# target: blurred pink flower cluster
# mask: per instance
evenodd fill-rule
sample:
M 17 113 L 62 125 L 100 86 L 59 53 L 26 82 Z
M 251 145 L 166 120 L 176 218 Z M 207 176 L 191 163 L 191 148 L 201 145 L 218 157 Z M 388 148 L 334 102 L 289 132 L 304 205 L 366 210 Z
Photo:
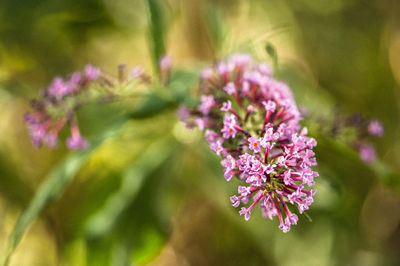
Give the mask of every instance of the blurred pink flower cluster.
M 81 106 L 94 100 L 98 100 L 105 101 L 114 99 L 116 95 L 112 90 L 108 90 L 103 88 L 112 88 L 115 84 L 113 77 L 103 72 L 98 68 L 87 64 L 83 71 L 74 72 L 66 81 L 60 77 L 55 78 L 48 88 L 41 90 L 41 100 L 31 100 L 31 106 L 35 111 L 25 114 L 24 119 L 28 127 L 33 145 L 40 148 L 43 144 L 53 148 L 57 146 L 59 141 L 59 134 L 64 127 L 68 125 L 70 129 L 70 136 L 66 139 L 66 144 L 69 149 L 74 150 L 86 149 L 90 143 L 82 136 L 79 128 L 75 111 Z M 142 78 L 146 78 L 141 67 L 139 66 L 133 68 L 130 74 L 129 80 Z M 93 88 L 97 84 L 99 88 L 103 90 L 95 92 L 96 88 Z M 124 71 L 123 65 L 119 70 Z M 100 99 L 96 94 L 100 94 Z

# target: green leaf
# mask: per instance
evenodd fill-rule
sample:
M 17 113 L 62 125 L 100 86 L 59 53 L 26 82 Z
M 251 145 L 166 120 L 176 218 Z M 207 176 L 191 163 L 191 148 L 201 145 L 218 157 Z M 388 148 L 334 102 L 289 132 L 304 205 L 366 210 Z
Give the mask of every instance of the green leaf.
M 17 246 L 29 224 L 36 219 L 43 209 L 51 202 L 58 198 L 63 192 L 67 185 L 71 183 L 76 173 L 85 162 L 90 152 L 88 151 L 81 152 L 72 154 L 65 159 L 59 166 L 54 169 L 41 186 L 31 202 L 28 206 L 22 213 L 18 219 L 10 237 L 4 265 L 7 265 L 10 256 Z
M 4 260 L 3 265 L 8 265 L 10 257 L 17 246 L 28 227 L 50 203 L 61 197 L 66 188 L 73 180 L 76 174 L 89 157 L 93 150 L 101 144 L 103 140 L 111 136 L 123 125 L 126 120 L 125 116 L 123 119 L 118 120 L 107 129 L 96 141 L 92 142 L 90 148 L 84 151 L 72 153 L 62 162 L 52 170 L 50 174 L 46 177 L 44 182 L 40 187 L 32 200 L 26 208 L 20 215 L 9 238 L 6 254 Z
M 130 234 L 126 234 L 115 243 L 114 244 L 112 249 L 111 258 L 111 265 L 114 266 L 122 266 L 131 265 L 130 256 L 130 252 L 132 248 L 132 237 Z
M 158 63 L 162 55 L 165 54 L 165 42 L 164 38 L 165 26 L 165 20 L 162 7 L 159 0 L 147 0 L 149 13 L 150 25 L 150 36 L 152 43 L 152 56 L 153 60 L 154 68 L 158 73 L 159 70 Z
M 265 49 L 268 55 L 272 58 L 274 63 L 274 67 L 277 68 L 278 64 L 278 55 L 276 49 L 274 45 L 268 42 L 265 47 Z
M 133 165 L 127 169 L 123 175 L 120 189 L 113 194 L 108 200 L 103 208 L 91 218 L 87 221 L 86 231 L 89 238 L 99 238 L 107 234 L 112 228 L 120 216 L 129 206 L 134 200 L 148 176 L 168 158 L 176 148 L 176 142 L 169 138 L 153 143 L 150 147 L 146 149 L 141 157 L 135 161 Z
M 394 189 L 397 193 L 400 193 L 400 174 L 395 171 L 388 166 L 383 162 L 381 160 L 377 159 L 376 161 L 368 165 L 375 172 L 378 177 L 382 179 L 383 183 L 388 186 L 388 188 Z
M 16 203 L 20 205 L 26 204 L 29 200 L 33 193 L 32 188 L 28 186 L 22 181 L 20 176 L 17 171 L 18 171 L 18 167 L 17 163 L 13 162 L 8 154 L 5 152 L 0 154 L 0 171 L 1 175 L 0 182 L 0 191 L 1 195 L 11 202 Z
M 166 240 L 166 232 L 165 221 L 160 213 L 160 208 L 164 208 L 165 200 L 164 196 L 168 189 L 166 185 L 170 176 L 174 175 L 173 170 L 175 168 L 169 159 L 163 161 L 159 167 L 149 171 L 135 194 L 133 198 L 125 197 L 123 210 L 118 214 L 114 214 L 109 218 L 114 219 L 113 224 L 103 233 L 96 235 L 89 235 L 86 237 L 87 251 L 87 264 L 99 266 L 102 265 L 145 265 L 158 254 Z M 176 149 L 172 149 L 171 154 L 166 156 L 171 157 L 175 153 Z M 162 148 L 159 152 L 165 152 Z M 104 207 L 98 212 L 104 211 Z M 167 139 L 164 143 L 168 145 Z M 107 207 L 107 203 L 102 205 Z M 172 144 L 171 148 L 176 145 Z
M 218 4 L 214 4 L 207 7 L 205 13 L 208 32 L 209 35 L 211 40 L 211 44 L 212 44 L 216 54 L 219 54 L 220 51 L 225 37 L 224 34 L 223 25 L 220 12 L 220 7 Z
M 129 114 L 130 118 L 137 119 L 142 119 L 151 117 L 156 115 L 160 113 L 166 109 L 172 106 L 172 102 L 156 94 L 150 94 L 143 99 L 141 103 L 140 102 L 137 108 L 136 108 Z
M 112 242 L 110 239 L 97 239 L 93 241 L 91 240 L 86 239 L 86 265 L 91 266 L 95 266 L 110 265 L 111 258 L 111 254 Z
M 136 241 L 135 237 L 133 239 L 138 244 L 127 247 L 132 249 L 130 250 L 132 261 L 140 265 L 145 265 L 149 263 L 161 250 L 165 243 L 166 239 L 166 232 L 161 231 L 155 219 L 152 221 L 148 221 L 140 227 L 140 231 L 136 230 L 139 235 L 140 241 Z M 138 237 L 136 234 L 136 238 Z
M 366 172 L 363 174 L 364 182 L 367 176 L 374 176 L 380 179 L 384 184 L 395 191 L 400 192 L 400 175 L 379 159 L 372 163 L 366 163 L 361 160 L 359 154 L 353 149 L 340 141 L 317 134 L 310 130 L 310 134 L 317 139 L 318 143 L 316 148 L 317 158 L 323 158 L 327 155 L 331 156 L 335 154 L 340 158 L 335 158 L 335 164 L 328 160 L 327 162 L 319 160 L 319 167 L 327 168 L 331 168 L 331 173 L 341 176 L 343 180 L 349 181 L 349 178 L 343 178 L 340 171 L 348 172 L 349 166 L 345 167 L 343 163 L 338 163 L 337 159 L 343 158 L 345 164 L 346 163 L 350 163 L 352 167 L 352 172 L 359 171 Z M 357 191 L 361 191 L 360 187 L 359 185 Z
M 312 222 L 312 218 L 311 217 L 307 212 L 303 212 L 302 216 L 303 214 L 307 219 L 309 222 Z
M 106 265 L 146 265 L 160 252 L 166 240 L 166 230 L 160 227 L 158 219 L 154 214 L 154 210 L 146 206 L 146 209 L 140 209 L 141 216 L 136 215 L 138 204 L 145 203 L 141 200 L 132 204 L 124 212 L 123 217 L 118 219 L 112 231 L 98 238 L 87 238 L 86 241 L 87 248 L 86 252 L 87 256 L 87 265 L 93 265 L 97 266 Z M 145 199 L 149 201 L 147 194 Z
M 198 79 L 198 72 L 194 72 L 186 71 L 178 70 L 180 71 L 176 71 L 172 72 L 168 85 L 169 90 L 174 96 L 174 97 L 178 103 L 182 103 L 183 102 L 186 104 L 190 104 L 191 101 L 195 100 L 191 98 L 190 93 L 191 89 L 195 86 L 196 82 Z

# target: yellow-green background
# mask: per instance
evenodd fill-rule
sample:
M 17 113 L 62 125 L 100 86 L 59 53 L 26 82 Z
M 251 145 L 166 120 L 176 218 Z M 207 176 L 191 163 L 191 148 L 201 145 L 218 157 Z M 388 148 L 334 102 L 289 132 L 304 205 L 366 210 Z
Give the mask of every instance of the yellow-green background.
M 128 264 L 181 265 L 400 265 L 400 200 L 399 196 L 400 146 L 399 106 L 400 102 L 400 2 L 393 0 L 225 0 L 215 1 L 185 0 L 162 1 L 165 26 L 166 50 L 173 59 L 174 68 L 195 69 L 235 52 L 252 52 L 258 59 L 273 62 L 264 49 L 267 41 L 274 46 L 278 55 L 279 78 L 286 80 L 293 89 L 298 105 L 307 107 L 311 113 L 330 116 L 335 106 L 346 114 L 359 113 L 379 119 L 385 124 L 385 137 L 374 141 L 380 160 L 378 165 L 368 166 L 361 162 L 355 153 L 335 140 L 324 138 L 316 149 L 320 175 L 316 181 L 317 195 L 309 213 L 312 223 L 303 218 L 286 235 L 279 230 L 277 221 L 264 220 L 257 210 L 247 223 L 229 203 L 229 196 L 233 194 L 238 183 L 226 183 L 217 157 L 210 152 L 198 131 L 188 131 L 176 120 L 173 110 L 167 110 L 153 118 L 130 121 L 117 136 L 108 140 L 95 150 L 62 196 L 47 208 L 28 230 L 10 261 L 10 265 L 124 265 Z M 4 255 L 8 237 L 21 210 L 26 207 L 49 171 L 69 153 L 61 144 L 58 150 L 36 149 L 31 146 L 22 116 L 29 108 L 28 99 L 38 96 L 40 89 L 47 86 L 55 75 L 66 75 L 90 62 L 113 74 L 120 62 L 133 66 L 141 63 L 149 73 L 152 69 L 147 1 L 141 0 L 2 0 L 0 6 L 0 253 Z M 126 184 L 122 180 L 130 166 L 139 160 L 149 146 L 164 141 L 176 145 L 154 153 L 167 152 L 166 158 L 157 168 L 150 171 L 135 198 L 120 204 L 126 207 L 111 228 L 100 236 L 92 237 L 90 218 L 105 206 L 110 196 Z M 114 120 L 113 114 L 122 107 L 117 104 L 106 106 L 88 106 L 79 113 L 83 134 L 93 137 Z M 391 172 L 380 171 L 383 165 Z M 147 156 L 144 160 L 153 160 L 153 156 Z

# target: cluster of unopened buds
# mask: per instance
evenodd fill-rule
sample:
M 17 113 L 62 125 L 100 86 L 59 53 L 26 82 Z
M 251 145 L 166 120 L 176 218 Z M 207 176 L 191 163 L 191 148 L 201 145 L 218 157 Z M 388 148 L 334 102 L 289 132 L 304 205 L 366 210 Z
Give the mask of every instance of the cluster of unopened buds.
M 286 84 L 277 80 L 272 77 L 272 71 L 268 63 L 255 63 L 250 55 L 242 54 L 236 54 L 212 67 L 205 68 L 202 72 L 200 82 L 201 102 L 196 108 L 191 109 L 184 107 L 180 109 L 178 114 L 188 127 L 196 126 L 205 132 L 205 137 L 211 148 L 217 155 L 221 155 L 223 159 L 221 163 L 224 168 L 224 177 L 228 182 L 234 177 L 242 181 L 243 185 L 238 187 L 238 195 L 234 195 L 230 199 L 234 208 L 242 204 L 249 207 L 241 207 L 239 213 L 244 216 L 245 220 L 249 220 L 253 209 L 258 204 L 262 211 L 263 216 L 272 219 L 277 215 L 280 222 L 279 228 L 284 232 L 288 232 L 291 225 L 297 224 L 298 220 L 297 211 L 301 214 L 313 203 L 313 197 L 315 190 L 311 188 L 318 173 L 310 168 L 317 164 L 312 150 L 317 142 L 312 138 L 307 136 L 307 130 L 299 125 L 301 117 L 290 89 Z M 297 206 L 297 210 L 289 209 L 290 205 Z
M 137 80 L 147 82 L 149 78 L 140 66 L 134 67 L 128 74 L 124 65 L 120 65 L 119 70 L 118 77 L 114 77 L 91 65 L 86 65 L 83 71 L 74 72 L 66 81 L 60 77 L 55 78 L 49 87 L 40 92 L 41 100 L 31 100 L 31 106 L 35 111 L 25 114 L 24 119 L 29 129 L 32 142 L 34 146 L 39 147 L 46 145 L 51 148 L 56 147 L 59 141 L 59 134 L 66 124 L 69 126 L 71 134 L 66 140 L 66 144 L 69 149 L 74 150 L 86 149 L 89 145 L 87 139 L 82 136 L 78 125 L 76 112 L 82 105 L 93 102 L 106 102 L 118 99 L 118 93 L 114 88 L 119 84 Z
M 377 137 L 382 137 L 384 133 L 384 129 L 382 123 L 378 120 L 374 119 L 369 121 L 368 122 L 364 127 L 360 129 L 363 133 L 359 140 L 355 145 L 355 146 L 358 150 L 361 159 L 366 162 L 369 163 L 375 161 L 376 157 L 376 152 L 374 147 L 372 144 L 368 143 L 363 140 L 366 136 Z
M 384 134 L 384 129 L 383 125 L 379 120 L 375 119 L 368 120 L 363 116 L 359 114 L 355 114 L 347 117 L 348 118 L 342 118 L 340 112 L 336 114 L 335 122 L 331 131 L 332 137 L 340 138 L 345 129 L 351 129 L 355 131 L 355 136 L 351 138 L 345 140 L 348 144 L 358 152 L 361 159 L 362 160 L 367 163 L 375 162 L 377 155 L 374 147 L 371 143 L 371 138 L 381 138 Z

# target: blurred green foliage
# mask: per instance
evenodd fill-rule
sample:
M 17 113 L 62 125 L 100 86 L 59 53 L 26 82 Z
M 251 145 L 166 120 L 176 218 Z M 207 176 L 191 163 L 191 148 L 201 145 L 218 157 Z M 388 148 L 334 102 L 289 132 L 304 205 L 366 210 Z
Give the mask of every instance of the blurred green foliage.
M 22 240 L 10 259 L 10 265 L 353 265 L 399 265 L 400 227 L 400 154 L 399 92 L 400 76 L 400 4 L 394 0 L 352 1 L 337 0 L 331 1 L 303 0 L 299 1 L 257 0 L 246 1 L 228 0 L 210 1 L 158 0 L 22 1 L 5 0 L 0 5 L 0 173 L 0 255 L 6 256 Z M 198 131 L 188 131 L 175 118 L 175 109 L 180 102 L 196 104 L 187 92 L 196 87 L 197 71 L 205 64 L 237 51 L 252 53 L 259 59 L 275 65 L 275 75 L 288 82 L 294 92 L 298 105 L 306 107 L 310 118 L 304 122 L 318 141 L 317 154 L 319 176 L 315 201 L 309 212 L 312 222 L 303 216 L 289 234 L 283 234 L 277 227 L 277 221 L 268 221 L 257 214 L 247 223 L 229 205 L 229 196 L 235 193 L 235 183 L 226 183 L 217 157 L 210 152 Z M 28 99 L 37 96 L 40 88 L 46 86 L 55 75 L 65 75 L 89 61 L 110 72 L 121 60 L 129 64 L 142 64 L 150 71 L 157 72 L 157 61 L 165 51 L 172 56 L 176 68 L 166 86 L 156 81 L 141 99 L 103 106 L 89 106 L 80 110 L 79 117 L 83 132 L 95 141 L 90 151 L 70 154 L 63 148 L 52 150 L 31 148 L 21 116 L 28 110 Z M 365 165 L 354 151 L 339 141 L 321 134 L 318 121 L 331 119 L 335 107 L 346 113 L 360 113 L 383 120 L 386 130 L 385 137 L 376 142 L 380 159 L 372 165 Z

